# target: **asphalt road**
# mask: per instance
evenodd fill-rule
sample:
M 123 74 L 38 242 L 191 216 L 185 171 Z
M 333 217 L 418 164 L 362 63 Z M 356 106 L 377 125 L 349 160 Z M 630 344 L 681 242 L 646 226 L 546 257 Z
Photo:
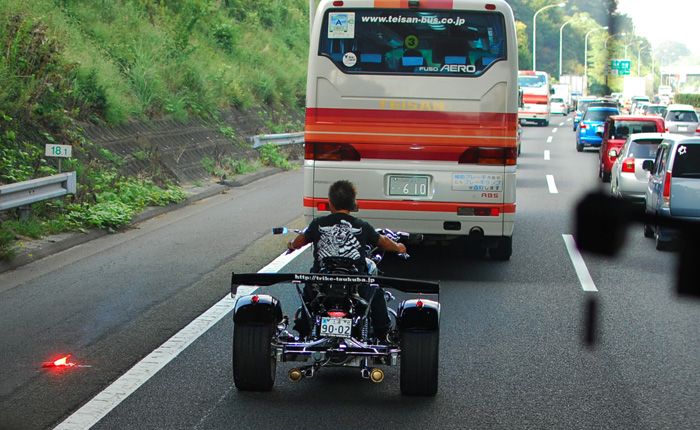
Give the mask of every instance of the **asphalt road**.
M 171 429 L 368 427 L 403 428 L 670 428 L 696 428 L 700 415 L 696 406 L 700 388 L 699 302 L 676 297 L 673 290 L 674 254 L 655 251 L 652 241 L 643 237 L 641 226 L 630 226 L 625 249 L 616 259 L 583 253 L 583 272 L 577 272 L 565 241 L 573 232 L 573 207 L 584 194 L 601 186 L 597 174 L 597 151 L 576 152 L 571 122 L 556 117 L 550 127 L 525 126 L 518 170 L 518 205 L 513 257 L 507 262 L 467 258 L 460 249 L 412 247 L 409 261 L 388 258 L 381 265 L 388 275 L 441 281 L 442 314 L 439 393 L 433 398 L 406 398 L 399 393 L 398 368 L 388 368 L 382 384 L 372 384 L 352 369 L 323 369 L 313 378 L 294 384 L 285 377 L 292 364 L 279 363 L 274 391 L 266 393 L 237 392 L 231 378 L 231 317 L 227 312 L 158 371 L 146 372 L 147 377 L 93 427 L 97 429 L 136 428 Z M 24 423 L 24 428 L 42 428 L 83 415 L 72 413 L 96 394 L 110 392 L 110 384 L 204 310 L 227 294 L 229 272 L 255 272 L 280 251 L 287 237 L 265 237 L 270 226 L 287 224 L 298 217 L 301 185 L 301 173 L 291 171 L 142 224 L 141 229 L 108 238 L 18 272 L 17 286 L 2 293 L 2 368 L 2 415 Z M 590 298 L 598 303 L 596 344 L 584 344 L 585 310 Z M 76 363 L 93 366 L 46 371 L 40 362 L 72 352 Z M 291 315 L 299 304 L 294 292 L 284 285 L 269 288 Z M 283 271 L 306 271 L 311 262 L 308 250 L 286 266 Z M 159 362 L 157 354 L 143 361 Z M 125 391 L 123 378 L 116 392 Z

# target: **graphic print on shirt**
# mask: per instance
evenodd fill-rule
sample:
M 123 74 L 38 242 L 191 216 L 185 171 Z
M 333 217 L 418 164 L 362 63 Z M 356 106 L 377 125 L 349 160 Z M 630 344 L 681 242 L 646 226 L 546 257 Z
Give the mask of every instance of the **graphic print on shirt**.
M 353 228 L 351 223 L 345 220 L 341 220 L 339 224 L 326 227 L 318 227 L 321 234 L 318 243 L 318 256 L 319 260 L 329 257 L 341 257 L 356 260 L 360 260 L 360 243 L 355 236 L 362 232 L 362 228 Z

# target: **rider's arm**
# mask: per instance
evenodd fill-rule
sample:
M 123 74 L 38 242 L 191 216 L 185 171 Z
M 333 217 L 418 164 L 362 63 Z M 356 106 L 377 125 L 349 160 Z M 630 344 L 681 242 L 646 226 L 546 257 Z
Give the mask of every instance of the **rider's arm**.
M 306 235 L 303 233 L 301 233 L 294 239 L 288 242 L 287 247 L 290 251 L 296 250 L 296 249 L 300 248 L 310 242 L 311 241 L 307 241 Z
M 399 243 L 395 242 L 384 235 L 380 235 L 378 243 L 379 248 L 388 251 L 392 251 L 401 254 L 406 253 L 406 247 L 403 243 Z

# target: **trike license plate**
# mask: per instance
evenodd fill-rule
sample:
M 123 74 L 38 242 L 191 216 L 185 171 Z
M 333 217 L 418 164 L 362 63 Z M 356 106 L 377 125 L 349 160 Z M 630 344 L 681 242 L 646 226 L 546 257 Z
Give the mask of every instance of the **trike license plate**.
M 352 320 L 347 318 L 326 317 L 322 317 L 321 320 L 320 335 L 328 337 L 341 337 L 345 338 L 351 336 Z
M 419 196 L 424 197 L 428 195 L 428 190 L 429 180 L 428 176 L 393 176 L 389 176 L 389 195 L 394 196 Z

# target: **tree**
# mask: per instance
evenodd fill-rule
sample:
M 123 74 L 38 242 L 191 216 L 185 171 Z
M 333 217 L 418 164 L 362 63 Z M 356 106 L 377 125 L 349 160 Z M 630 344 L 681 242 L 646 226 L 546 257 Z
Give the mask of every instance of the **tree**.
M 520 21 L 516 21 L 516 29 L 518 41 L 518 53 L 519 67 L 521 70 L 530 69 L 532 62 L 532 54 L 530 49 L 531 43 L 528 36 L 528 29 L 527 25 Z

